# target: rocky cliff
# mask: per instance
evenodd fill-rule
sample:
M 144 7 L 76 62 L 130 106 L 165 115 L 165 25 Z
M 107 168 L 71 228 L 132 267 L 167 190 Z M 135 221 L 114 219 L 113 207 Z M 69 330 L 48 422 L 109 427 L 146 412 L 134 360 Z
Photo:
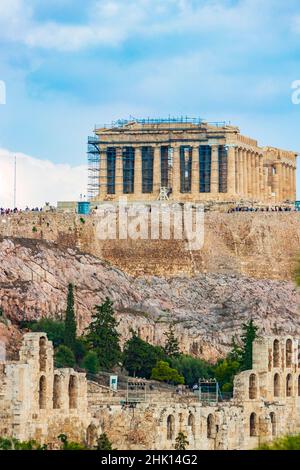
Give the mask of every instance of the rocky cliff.
M 227 351 L 233 335 L 238 334 L 242 323 L 252 317 L 264 333 L 300 334 L 299 296 L 289 275 L 284 275 L 284 267 L 292 264 L 291 252 L 296 246 L 295 240 L 290 240 L 291 232 L 296 238 L 299 221 L 295 218 L 280 219 L 281 234 L 272 227 L 267 228 L 264 218 L 253 220 L 242 226 L 241 219 L 236 218 L 234 231 L 224 220 L 222 235 L 216 243 L 217 231 L 202 255 L 202 260 L 209 259 L 203 270 L 193 275 L 188 273 L 171 276 L 132 276 L 102 259 L 65 244 L 25 238 L 3 238 L 0 242 L 0 302 L 6 316 L 6 324 L 22 319 L 32 319 L 48 316 L 61 319 L 65 311 L 67 283 L 72 282 L 76 285 L 76 307 L 79 327 L 81 331 L 88 325 L 93 306 L 108 296 L 113 300 L 120 320 L 120 329 L 123 339 L 128 338 L 130 328 L 137 330 L 143 338 L 155 344 L 161 344 L 164 339 L 163 335 L 170 322 L 175 322 L 182 350 L 214 361 Z M 259 266 L 259 260 L 266 260 L 253 277 L 242 273 L 246 262 L 239 258 L 240 249 L 250 258 L 255 259 L 254 266 Z M 284 279 L 265 279 L 264 272 L 281 274 Z M 147 265 L 149 253 L 144 249 L 143 266 Z M 126 259 L 118 258 L 118 264 L 126 263 Z M 112 258 L 116 256 L 114 252 L 105 258 Z M 0 333 L 6 334 L 2 323 Z M 278 262 L 282 268 L 282 272 L 278 273 Z M 242 230 L 246 233 L 241 242 Z M 129 253 L 132 261 L 134 253 Z

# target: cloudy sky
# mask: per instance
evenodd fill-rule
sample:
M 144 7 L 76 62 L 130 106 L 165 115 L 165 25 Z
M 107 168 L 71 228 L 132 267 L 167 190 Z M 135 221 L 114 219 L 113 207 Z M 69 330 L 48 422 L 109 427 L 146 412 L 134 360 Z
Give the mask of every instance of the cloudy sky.
M 73 199 L 86 192 L 86 141 L 96 124 L 107 123 L 119 118 L 178 115 L 194 116 L 209 120 L 225 120 L 240 126 L 242 133 L 258 139 L 261 145 L 271 145 L 299 151 L 300 106 L 292 103 L 292 83 L 300 78 L 300 0 L 84 0 L 0 0 L 0 79 L 6 84 L 6 105 L 0 105 L 0 206 L 11 206 L 13 199 L 13 155 L 18 154 L 18 205 L 40 205 L 46 200 L 53 203 L 61 199 Z

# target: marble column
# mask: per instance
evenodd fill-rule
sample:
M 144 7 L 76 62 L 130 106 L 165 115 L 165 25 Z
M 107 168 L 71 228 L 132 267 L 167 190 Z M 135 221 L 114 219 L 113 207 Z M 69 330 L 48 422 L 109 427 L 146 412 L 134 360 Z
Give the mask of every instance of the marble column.
M 134 192 L 136 197 L 141 198 L 142 196 L 142 147 L 135 147 L 135 154 L 134 175 Z
M 123 149 L 117 146 L 116 151 L 116 162 L 115 183 L 115 196 L 119 196 L 123 195 Z
M 263 156 L 261 155 L 259 155 L 259 196 L 261 201 L 263 202 L 265 200 L 265 196 L 264 179 L 264 173 L 263 160 Z
M 198 197 L 200 190 L 200 185 L 199 164 L 199 146 L 193 146 L 192 149 L 192 174 L 191 189 L 191 193 L 197 197 Z
M 243 197 L 244 195 L 244 153 L 242 149 L 240 149 L 238 150 L 239 158 L 239 179 L 240 183 L 239 184 L 239 188 L 240 196 Z
M 253 195 L 252 192 L 252 173 L 251 156 L 251 152 L 249 151 L 247 151 L 247 190 L 247 195 L 248 199 L 251 199 Z
M 236 148 L 235 157 L 235 184 L 236 192 L 239 196 L 240 192 L 240 183 L 239 178 L 240 174 L 239 169 L 239 150 L 240 149 Z
M 244 181 L 243 186 L 243 192 L 244 190 L 243 196 L 246 200 L 248 196 L 248 167 L 247 154 L 247 150 L 243 149 L 243 177 Z
M 211 193 L 215 194 L 219 193 L 219 146 L 217 145 L 212 145 L 211 150 Z
M 280 162 L 276 162 L 274 165 L 275 169 L 275 174 L 273 174 L 272 181 L 272 190 L 275 194 L 275 202 L 281 202 L 282 198 L 281 184 L 280 186 L 282 175 L 281 163 Z
M 107 148 L 105 147 L 100 147 L 100 154 L 99 171 L 100 169 L 99 178 L 99 194 L 100 198 L 105 197 L 107 193 Z
M 157 199 L 158 198 L 160 194 L 161 184 L 161 150 L 160 146 L 155 146 L 153 149 L 153 192 Z
M 236 147 L 233 145 L 228 147 L 228 152 L 227 156 L 228 160 L 228 172 L 227 187 L 227 191 L 229 195 L 234 195 L 236 194 L 235 175 L 235 159 Z
M 181 176 L 180 171 L 180 148 L 179 146 L 175 146 L 173 151 L 173 175 L 172 190 L 173 198 L 177 199 L 180 195 L 180 180 Z

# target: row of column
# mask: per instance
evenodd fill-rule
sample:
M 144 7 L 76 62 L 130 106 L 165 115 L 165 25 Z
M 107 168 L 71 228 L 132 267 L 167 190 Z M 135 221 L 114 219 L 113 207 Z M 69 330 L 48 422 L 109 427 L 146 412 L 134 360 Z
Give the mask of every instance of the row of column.
M 180 165 L 180 150 L 181 146 L 172 146 L 173 154 L 173 165 L 170 175 L 170 185 L 172 188 L 172 193 L 173 197 L 181 194 Z M 219 193 L 219 145 L 211 145 L 211 164 L 210 187 L 210 192 L 214 194 Z M 190 145 L 192 156 L 191 185 L 191 194 L 199 194 L 200 190 L 199 148 L 199 145 L 195 146 Z M 134 146 L 135 153 L 134 166 L 134 193 L 137 198 L 142 197 L 142 147 Z M 152 145 L 153 151 L 153 192 L 158 195 L 161 187 L 161 147 Z M 116 147 L 115 193 L 116 197 L 123 195 L 123 177 L 122 148 Z M 107 163 L 106 156 L 107 148 L 101 147 L 100 172 L 100 196 L 106 194 L 107 182 Z M 234 186 L 232 182 L 234 178 L 235 164 L 232 152 L 233 148 L 228 150 L 228 174 L 227 189 L 231 194 L 234 190 Z
M 235 174 L 236 194 L 245 198 L 268 202 L 281 202 L 287 200 L 294 201 L 296 192 L 296 168 L 292 164 L 283 161 L 279 161 L 272 163 L 264 164 L 264 155 L 247 149 L 240 148 L 236 148 L 235 153 Z
M 282 201 L 286 199 L 294 200 L 296 191 L 295 166 L 284 162 L 275 162 L 272 167 L 264 165 L 264 155 L 247 149 L 237 147 L 233 144 L 227 146 L 227 166 L 226 170 L 227 184 L 227 194 L 231 196 L 238 196 L 245 199 L 249 199 L 270 202 L 275 192 L 275 202 Z M 134 193 L 137 199 L 143 198 L 142 189 L 142 146 L 134 146 L 135 151 L 134 168 Z M 219 145 L 211 145 L 211 160 L 210 193 L 215 194 L 219 193 Z M 170 177 L 173 197 L 180 196 L 180 146 L 173 146 L 173 166 Z M 199 146 L 190 145 L 192 155 L 191 195 L 199 194 L 200 181 L 199 158 Z M 161 147 L 152 145 L 153 151 L 153 192 L 158 196 L 161 185 Z M 122 148 L 116 147 L 115 195 L 120 197 L 123 193 L 123 171 Z M 106 194 L 107 188 L 107 171 L 106 148 L 102 147 L 101 154 L 100 173 L 100 196 Z

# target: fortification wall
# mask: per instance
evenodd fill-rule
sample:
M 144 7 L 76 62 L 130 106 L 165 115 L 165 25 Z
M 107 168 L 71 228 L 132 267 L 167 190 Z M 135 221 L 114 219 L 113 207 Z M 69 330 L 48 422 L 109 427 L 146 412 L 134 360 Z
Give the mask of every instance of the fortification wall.
M 204 246 L 201 250 L 190 251 L 186 249 L 186 243 L 182 240 L 100 240 L 97 234 L 97 219 L 96 215 L 78 216 L 74 214 L 48 213 L 30 213 L 0 217 L 0 237 L 12 237 L 53 241 L 63 247 L 79 248 L 83 252 L 88 253 L 107 261 L 128 273 L 137 276 L 146 274 L 167 277 L 178 274 L 191 275 L 201 273 L 241 274 L 249 277 L 288 280 L 292 278 L 296 259 L 300 249 L 300 213 L 266 213 L 262 212 L 252 213 L 205 213 L 204 218 L 205 223 Z

